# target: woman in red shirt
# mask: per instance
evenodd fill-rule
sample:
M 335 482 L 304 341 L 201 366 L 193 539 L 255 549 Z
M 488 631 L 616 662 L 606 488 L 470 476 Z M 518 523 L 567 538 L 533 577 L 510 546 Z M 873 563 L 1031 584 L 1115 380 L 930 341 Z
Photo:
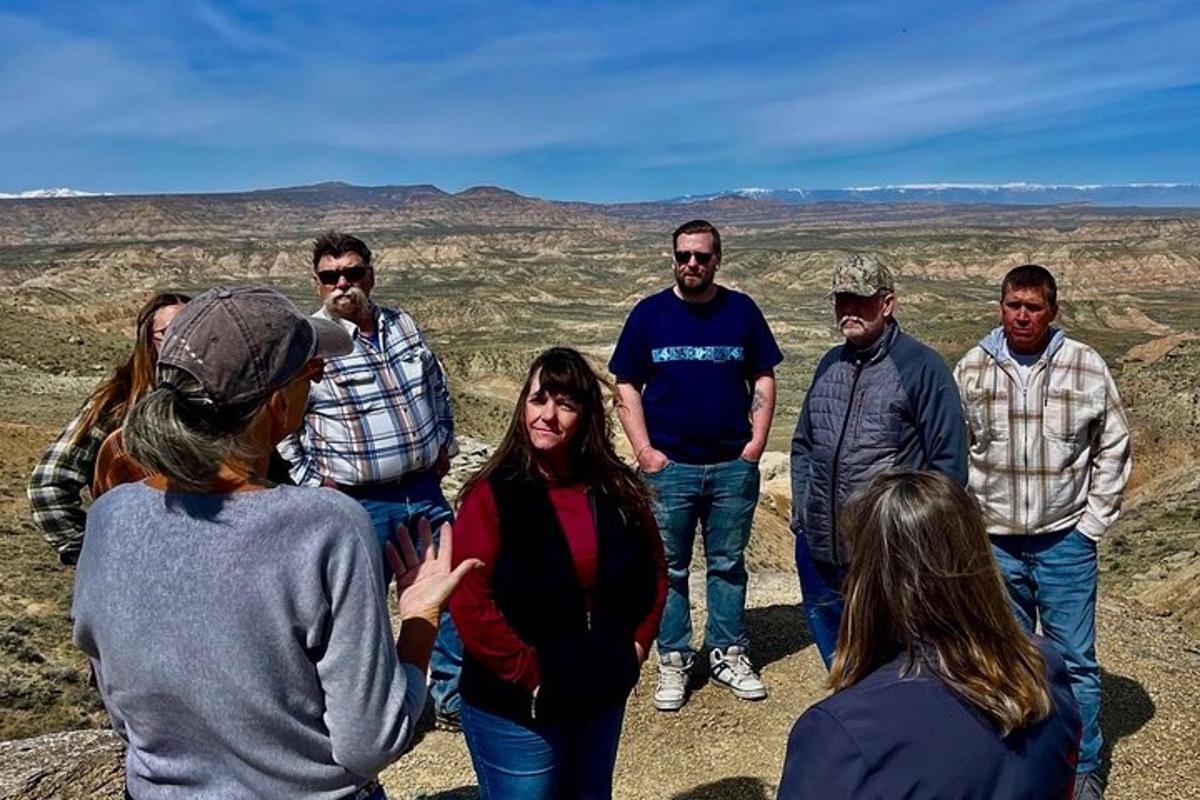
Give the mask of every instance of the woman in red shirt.
M 553 347 L 532 363 L 505 437 L 486 466 L 465 485 L 455 531 L 454 561 L 479 557 L 487 566 L 469 573 L 451 599 L 450 610 L 466 649 L 461 681 L 463 726 L 483 798 L 609 798 L 625 703 L 658 628 L 666 596 L 666 564 L 645 487 L 614 451 L 599 377 L 576 350 Z

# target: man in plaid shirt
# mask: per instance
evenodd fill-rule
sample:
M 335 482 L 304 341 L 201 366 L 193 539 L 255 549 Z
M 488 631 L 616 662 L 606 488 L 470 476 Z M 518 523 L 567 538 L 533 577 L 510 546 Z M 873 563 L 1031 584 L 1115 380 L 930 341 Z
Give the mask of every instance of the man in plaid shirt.
M 1096 544 L 1117 518 L 1130 468 L 1130 438 L 1127 420 L 1115 384 L 1104 361 L 1094 349 L 1069 338 L 1051 325 L 1057 314 L 1057 285 L 1052 275 L 1040 265 L 1025 265 L 1009 271 L 1001 285 L 1001 324 L 963 357 L 954 370 L 969 427 L 969 488 L 983 508 L 996 560 L 1006 582 L 1015 614 L 1031 633 L 1040 620 L 1043 634 L 1059 649 L 1069 668 L 1073 692 L 1083 718 L 1075 796 L 1086 800 L 1103 797 L 1099 758 L 1102 742 L 1099 724 L 1100 672 L 1095 651 L 1095 607 L 1098 572 Z
M 378 306 L 369 299 L 375 283 L 371 250 L 359 238 L 332 231 L 313 242 L 314 281 L 323 306 L 313 315 L 339 322 L 353 337 L 352 353 L 327 360 L 322 380 L 311 388 L 303 427 L 280 443 L 279 451 L 291 464 L 291 475 L 298 485 L 323 485 L 337 488 L 358 500 L 371 516 L 381 548 L 402 524 L 415 536 L 417 520 L 427 518 L 434 530 L 452 519 L 452 509 L 441 491 L 441 478 L 448 472 L 450 456 L 456 452 L 453 414 L 444 370 L 412 318 L 405 311 Z M 457 687 L 463 649 L 448 614 L 443 614 L 431 666 L 431 694 L 439 727 L 457 730 L 459 700 Z

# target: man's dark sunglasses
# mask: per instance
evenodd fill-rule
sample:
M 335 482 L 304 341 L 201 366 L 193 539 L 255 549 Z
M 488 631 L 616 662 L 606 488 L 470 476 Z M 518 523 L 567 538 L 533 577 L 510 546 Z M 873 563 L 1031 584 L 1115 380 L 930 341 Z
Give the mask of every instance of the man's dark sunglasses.
M 694 257 L 697 263 L 702 266 L 708 265 L 714 256 L 714 252 L 675 250 L 674 257 L 677 264 L 684 265 L 689 263 L 690 259 Z
M 320 283 L 331 286 L 336 285 L 341 277 L 345 277 L 347 281 L 352 283 L 360 281 L 364 278 L 370 268 L 366 266 L 354 266 L 339 270 L 321 270 L 315 273 Z

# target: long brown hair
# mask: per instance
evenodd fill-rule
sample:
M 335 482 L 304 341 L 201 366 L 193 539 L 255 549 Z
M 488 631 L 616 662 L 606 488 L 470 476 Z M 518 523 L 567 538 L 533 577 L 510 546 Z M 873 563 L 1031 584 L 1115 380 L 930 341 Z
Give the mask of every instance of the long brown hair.
M 1043 656 L 1014 618 L 1000 574 L 992 556 L 980 507 L 957 483 L 939 472 L 900 471 L 882 474 L 853 496 L 841 521 L 851 546 L 851 563 L 844 587 L 845 607 L 829 683 L 836 691 L 850 687 L 901 653 L 906 653 L 905 675 L 927 668 L 996 725 L 1002 735 L 1048 717 L 1052 708 Z
M 484 481 L 501 468 L 515 471 L 517 477 L 536 483 L 546 483 L 547 479 L 538 466 L 525 422 L 525 407 L 536 374 L 541 392 L 566 395 L 580 408 L 579 428 L 571 443 L 569 479 L 585 484 L 594 491 L 611 496 L 626 514 L 640 515 L 648 508 L 649 496 L 647 489 L 630 467 L 617 456 L 612 443 L 612 427 L 604 399 L 604 389 L 612 394 L 611 386 L 601 379 L 577 350 L 556 346 L 541 353 L 531 364 L 506 433 L 487 463 L 465 483 L 459 495 L 463 497 L 477 484 Z
M 136 318 L 134 347 L 128 359 L 116 368 L 110 377 L 94 390 L 86 402 L 80 424 L 76 430 L 71 445 L 77 445 L 100 420 L 110 418 L 123 419 L 135 402 L 153 385 L 155 368 L 157 360 L 157 350 L 153 340 L 153 319 L 156 312 L 162 308 L 185 304 L 190 300 L 189 296 L 173 292 L 162 292 L 154 295 L 143 305 Z

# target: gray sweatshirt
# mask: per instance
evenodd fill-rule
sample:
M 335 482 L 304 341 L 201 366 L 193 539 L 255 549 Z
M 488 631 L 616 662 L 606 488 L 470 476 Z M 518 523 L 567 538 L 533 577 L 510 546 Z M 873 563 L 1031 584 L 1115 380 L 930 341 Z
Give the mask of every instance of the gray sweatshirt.
M 357 502 L 331 489 L 288 487 L 226 495 L 166 494 L 139 483 L 121 486 L 103 495 L 90 509 L 74 586 L 74 642 L 91 658 L 113 726 L 127 743 L 127 783 L 133 798 L 343 798 L 361 786 L 404 750 L 425 700 L 425 676 L 413 666 L 398 664 L 383 589 L 381 557 L 368 515 Z

